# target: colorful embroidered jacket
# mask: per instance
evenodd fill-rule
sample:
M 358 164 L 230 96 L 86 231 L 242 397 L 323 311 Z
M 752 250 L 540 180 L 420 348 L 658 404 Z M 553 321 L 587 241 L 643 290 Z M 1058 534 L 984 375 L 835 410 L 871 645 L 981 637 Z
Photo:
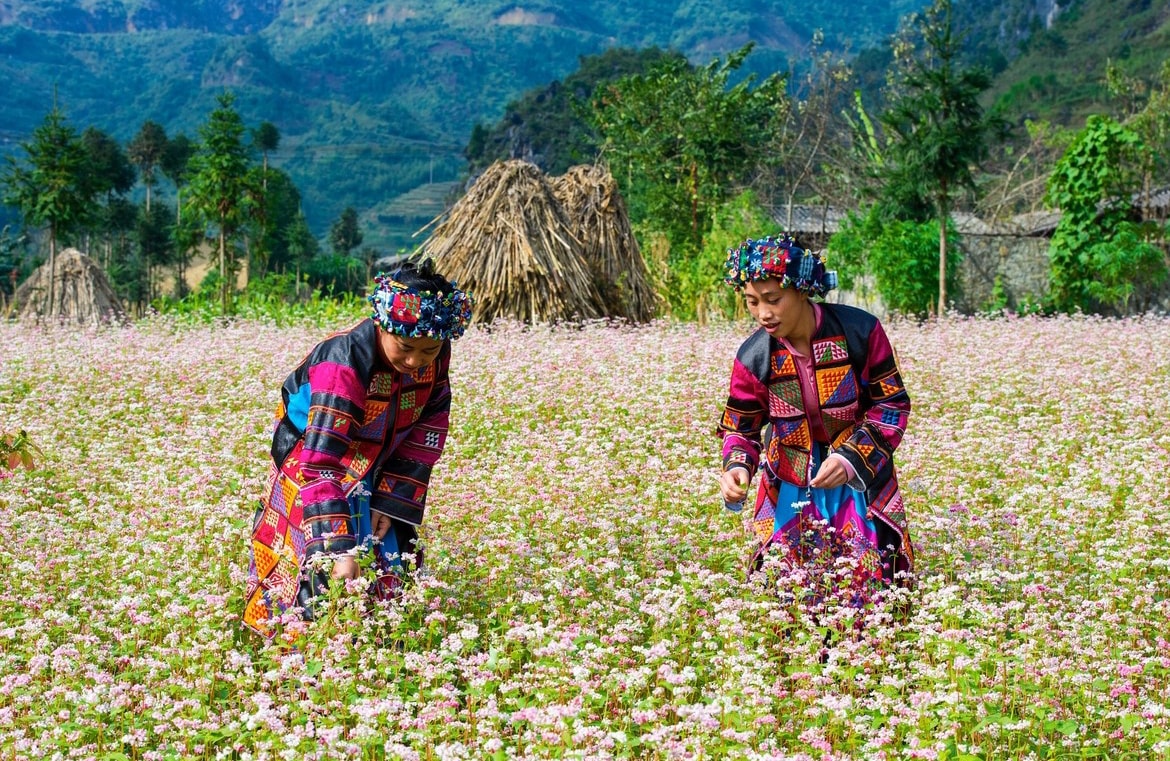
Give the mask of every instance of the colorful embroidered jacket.
M 280 501 L 290 520 L 301 511 L 306 545 L 302 555 L 350 550 L 355 544 L 347 495 L 372 471 L 375 475 L 370 510 L 416 525 L 422 521 L 431 470 L 442 453 L 448 431 L 450 400 L 449 380 L 450 344 L 445 343 L 435 361 L 416 375 L 403 375 L 385 363 L 378 350 L 377 325 L 368 318 L 350 330 L 333 335 L 319 344 L 285 380 L 272 443 L 274 471 L 266 502 Z
M 911 404 L 897 368 L 893 350 L 877 318 L 867 312 L 846 305 L 822 304 L 822 320 L 811 342 L 819 409 L 830 448 L 847 459 L 863 484 L 870 509 L 897 526 L 905 526 L 904 511 L 898 491 L 893 455 L 905 432 Z M 760 328 L 741 345 L 734 362 L 728 401 L 717 431 L 723 439 L 723 469 L 741 464 L 753 477 L 761 460 L 769 476 L 799 486 L 808 485 L 813 430 L 808 420 L 795 363 L 787 348 Z M 765 441 L 761 442 L 761 431 L 770 423 Z

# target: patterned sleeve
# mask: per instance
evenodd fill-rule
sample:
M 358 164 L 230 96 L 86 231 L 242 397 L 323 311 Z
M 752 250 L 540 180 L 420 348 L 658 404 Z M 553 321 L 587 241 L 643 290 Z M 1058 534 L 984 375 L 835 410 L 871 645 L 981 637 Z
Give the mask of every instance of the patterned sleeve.
M 445 357 L 436 362 L 436 375 L 433 388 L 418 420 L 384 465 L 378 478 L 376 491 L 371 501 L 371 510 L 405 520 L 416 525 L 420 523 L 423 515 L 432 469 L 441 457 L 448 433 L 451 398 L 448 369 L 450 360 Z
M 350 521 L 350 510 L 341 480 L 346 472 L 342 459 L 351 444 L 350 429 L 355 429 L 363 415 L 366 392 L 353 368 L 333 362 L 321 362 L 309 366 L 308 374 L 311 391 L 306 425 L 302 438 L 303 445 L 294 451 L 293 476 L 299 484 L 307 534 L 306 554 L 347 551 L 356 545 Z
M 761 447 L 761 432 L 767 420 L 767 392 L 763 383 L 737 358 L 732 370 L 729 397 L 716 432 L 722 439 L 722 467 L 724 472 L 733 467 L 743 467 L 747 469 L 750 478 L 754 477 L 758 465 Z
M 894 452 L 900 443 L 907 427 L 911 404 L 898 369 L 894 352 L 880 323 L 875 323 L 869 339 L 860 382 L 863 403 L 870 404 L 862 419 L 846 441 L 835 450 L 846 458 L 867 488 L 883 470 L 890 466 Z

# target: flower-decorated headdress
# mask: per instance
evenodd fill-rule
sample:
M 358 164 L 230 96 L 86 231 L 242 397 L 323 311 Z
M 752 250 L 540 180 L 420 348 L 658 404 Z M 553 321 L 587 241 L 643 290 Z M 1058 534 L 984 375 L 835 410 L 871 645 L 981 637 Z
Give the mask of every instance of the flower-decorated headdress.
M 826 271 L 822 257 L 814 252 L 801 248 L 788 236 L 768 236 L 760 240 L 747 239 L 737 248 L 728 249 L 728 255 L 724 265 L 724 282 L 738 290 L 750 282 L 771 278 L 778 280 L 782 287 L 791 287 L 810 296 L 823 296 L 838 285 L 836 272 Z
M 388 332 L 407 338 L 425 337 L 443 341 L 457 338 L 463 335 L 471 319 L 472 303 L 471 295 L 460 290 L 451 282 L 449 290 L 432 291 L 419 289 L 399 282 L 394 276 L 380 273 L 375 278 L 375 288 L 368 298 L 373 307 L 372 319 Z

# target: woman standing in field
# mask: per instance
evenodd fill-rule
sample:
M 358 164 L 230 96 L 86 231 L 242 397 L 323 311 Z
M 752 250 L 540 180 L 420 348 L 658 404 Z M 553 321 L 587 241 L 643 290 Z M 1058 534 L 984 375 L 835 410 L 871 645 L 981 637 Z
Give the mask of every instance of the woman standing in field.
M 765 237 L 728 250 L 724 281 L 744 294 L 748 310 L 759 326 L 740 346 L 732 368 L 729 397 L 717 431 L 722 439 L 721 493 L 727 504 L 742 503 L 756 470 L 763 470 L 751 523 L 761 543 L 752 563 L 758 569 L 768 548 L 777 545 L 797 561 L 807 560 L 814 547 L 854 560 L 854 592 L 863 596 L 912 568 L 912 553 L 893 457 L 907 424 L 911 404 L 896 365 L 894 352 L 878 319 L 852 306 L 814 302 L 836 286 L 836 273 L 826 271 L 820 256 L 797 246 L 790 238 Z
M 331 335 L 316 346 L 284 382 L 272 440 L 270 476 L 252 534 L 252 556 L 243 623 L 265 636 L 273 636 L 275 621 L 298 607 L 310 619 L 312 598 L 323 591 L 328 580 L 348 580 L 358 577 L 357 551 L 367 546 L 374 550 L 380 591 L 387 592 L 396 584 L 402 554 L 416 553 L 417 528 L 422 521 L 431 470 L 444 450 L 451 398 L 448 376 L 452 340 L 462 336 L 471 317 L 471 298 L 428 267 L 410 267 L 377 277 L 370 298 L 373 314 L 351 329 Z

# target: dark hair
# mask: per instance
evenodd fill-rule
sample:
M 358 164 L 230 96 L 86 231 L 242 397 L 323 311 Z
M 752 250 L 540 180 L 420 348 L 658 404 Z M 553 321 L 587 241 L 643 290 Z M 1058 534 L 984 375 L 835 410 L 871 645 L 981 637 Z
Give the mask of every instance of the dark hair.
M 441 292 L 449 292 L 452 288 L 452 283 L 434 270 L 433 260 L 428 257 L 421 259 L 406 261 L 397 269 L 390 273 L 392 278 L 403 285 L 422 291 Z

